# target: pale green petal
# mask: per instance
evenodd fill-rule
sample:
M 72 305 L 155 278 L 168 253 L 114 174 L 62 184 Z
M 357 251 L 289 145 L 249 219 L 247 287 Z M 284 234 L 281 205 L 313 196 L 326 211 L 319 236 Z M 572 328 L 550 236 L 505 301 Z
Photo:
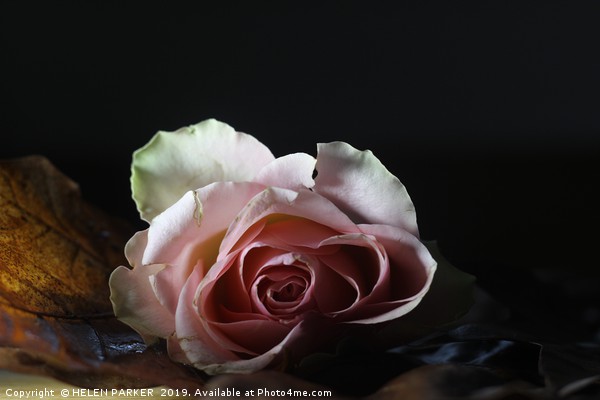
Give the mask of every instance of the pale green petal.
M 143 147 L 134 152 L 133 156 L 131 181 L 132 195 L 142 219 L 149 221 L 173 204 L 187 191 L 197 189 L 217 181 L 251 181 L 261 168 L 275 159 L 269 149 L 252 136 L 234 130 L 230 125 L 211 119 L 173 132 L 160 131 Z

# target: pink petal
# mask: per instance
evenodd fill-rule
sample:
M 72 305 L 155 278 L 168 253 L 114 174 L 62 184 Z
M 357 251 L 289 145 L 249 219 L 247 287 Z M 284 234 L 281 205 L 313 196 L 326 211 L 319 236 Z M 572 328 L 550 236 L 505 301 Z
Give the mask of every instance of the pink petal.
M 282 342 L 292 329 L 277 322 L 270 320 L 254 319 L 249 320 L 225 323 L 217 322 L 209 322 L 211 329 L 219 334 L 223 341 L 227 341 L 227 348 L 235 351 L 239 353 L 244 353 L 250 356 L 255 356 L 260 355 L 268 351 Z
M 318 173 L 315 179 L 314 191 L 329 199 L 357 223 L 387 224 L 406 229 L 414 235 L 418 237 L 418 231 L 414 206 L 403 184 L 383 166 L 381 162 L 369 151 L 359 151 L 343 141 L 326 144 L 319 144 L 316 167 Z
M 361 225 L 360 229 L 367 234 L 373 235 L 384 247 L 390 260 L 390 269 L 392 273 L 391 279 L 392 291 L 396 296 L 408 299 L 423 293 L 427 288 L 432 279 L 436 269 L 436 262 L 424 244 L 417 238 L 404 230 L 385 225 Z
M 242 280 L 243 285 L 246 292 L 250 293 L 252 284 L 263 268 L 267 265 L 272 265 L 274 259 L 281 256 L 284 250 L 265 245 L 263 242 L 254 242 L 243 249 L 240 253 L 239 261 L 236 266 L 238 275 Z
M 183 251 L 188 247 L 199 248 L 203 246 L 207 247 L 212 254 L 210 259 L 216 259 L 220 237 L 227 229 L 230 223 L 251 198 L 265 188 L 261 184 L 251 183 L 218 182 L 199 189 L 194 192 L 188 192 L 176 203 L 154 219 L 148 231 L 148 242 L 143 259 L 143 264 L 158 263 L 165 263 L 173 265 Z M 206 253 L 206 249 L 201 252 Z
M 262 241 L 271 245 L 286 249 L 301 249 L 310 253 L 310 249 L 319 249 L 321 242 L 340 233 L 321 223 L 317 223 L 307 219 L 301 218 L 292 218 L 271 223 L 266 227 L 256 239 Z
M 195 265 L 185 265 L 178 266 L 168 265 L 162 270 L 152 277 L 151 281 L 157 298 L 162 305 L 174 315 L 176 311 L 179 301 L 179 294 L 189 276 L 193 271 L 203 277 L 210 266 L 206 266 L 202 257 L 197 256 L 190 256 L 189 260 L 197 260 Z
M 389 265 L 386 253 L 380 248 L 378 243 L 370 236 L 363 234 L 338 235 L 324 241 L 323 245 L 340 247 L 336 253 L 319 257 L 323 264 L 343 278 L 356 291 L 355 302 L 344 309 L 335 310 L 344 318 L 351 318 L 355 311 L 363 308 L 364 304 L 382 299 L 388 299 L 390 295 L 389 281 Z M 318 277 L 318 281 L 324 281 Z M 333 296 L 330 292 L 329 296 Z
M 174 334 L 169 337 L 166 342 L 167 344 L 167 351 L 170 359 L 176 362 L 183 364 L 189 365 L 191 363 L 187 356 L 181 347 L 176 335 Z
M 278 158 L 263 167 L 252 181 L 269 186 L 284 188 L 297 191 L 303 189 L 311 188 L 315 183 L 312 177 L 316 161 L 313 156 L 303 153 L 294 153 Z
M 207 314 L 203 312 L 204 318 L 200 318 L 194 303 L 203 308 L 210 306 L 207 296 L 213 288 L 216 279 L 221 278 L 231 265 L 235 254 L 212 267 L 202 283 L 196 274 L 191 275 L 182 292 L 176 317 L 177 333 L 177 338 L 180 348 L 185 354 L 186 358 L 195 367 L 209 374 L 217 374 L 230 372 L 243 373 L 249 373 L 262 369 L 279 357 L 286 343 L 299 334 L 299 330 L 293 329 L 279 342 L 259 356 L 244 360 L 230 350 L 249 350 L 233 342 L 228 335 L 234 337 L 242 331 L 236 323 L 232 324 L 229 328 L 216 325 L 206 320 Z M 213 307 L 217 304 L 212 302 Z M 260 320 L 257 316 L 255 321 Z
M 223 270 L 218 279 L 212 280 L 209 278 L 205 280 L 206 285 L 203 285 L 200 297 L 200 304 L 199 308 L 204 316 L 210 320 L 224 320 L 222 313 L 228 311 L 235 313 L 247 313 L 249 314 L 253 312 L 249 293 L 244 283 L 243 276 L 243 272 L 239 264 L 239 260 L 231 257 L 232 262 L 231 266 Z M 222 264 L 229 266 L 229 263 L 218 263 L 213 268 L 216 272 Z
M 333 316 L 350 308 L 359 300 L 359 290 L 358 286 L 354 280 L 340 274 L 328 265 L 321 265 L 316 268 L 314 284 L 314 290 L 313 290 L 316 306 L 320 312 Z
M 198 274 L 192 274 L 184 286 L 180 296 L 180 300 L 175 317 L 176 333 L 175 339 L 179 344 L 179 349 L 184 352 L 189 362 L 198 368 L 203 370 L 203 366 L 217 363 L 221 363 L 237 358 L 236 355 L 226 350 L 208 334 L 195 306 L 195 302 L 196 294 L 201 278 Z
M 221 238 L 230 222 L 249 199 L 263 188 L 260 184 L 248 183 L 229 183 L 212 184 L 195 192 L 190 192 L 162 214 L 156 217 L 147 231 L 147 243 L 142 260 L 144 264 L 162 263 L 170 265 L 155 276 L 153 282 L 156 295 L 161 303 L 174 313 L 178 300 L 178 295 L 193 270 L 203 276 L 216 259 Z M 132 239 L 133 247 L 138 248 L 145 236 L 140 234 Z
M 273 216 L 273 219 L 285 219 L 288 217 L 301 217 L 319 223 L 339 232 L 349 233 L 358 232 L 356 225 L 330 201 L 319 195 L 307 190 L 296 192 L 281 188 L 269 187 L 254 197 L 240 213 L 229 228 L 221 244 L 220 253 L 227 254 L 235 246 L 237 242 L 250 227 L 268 216 Z
M 302 344 L 302 339 L 306 337 L 305 326 L 311 324 L 305 324 L 306 320 L 304 322 L 294 327 L 281 342 L 271 348 L 260 355 L 249 359 L 240 359 L 228 361 L 220 363 L 206 364 L 195 364 L 195 367 L 202 370 L 211 375 L 227 373 L 251 373 L 263 369 L 271 364 L 282 359 L 286 353 L 290 352 L 294 356 L 293 350 L 298 350 L 301 354 L 304 353 L 300 348 Z M 314 327 L 309 327 L 314 333 Z
M 394 319 L 406 314 L 416 307 L 429 289 L 436 269 L 437 264 L 425 246 L 412 234 L 394 227 L 382 225 L 360 225 L 360 229 L 366 234 L 375 236 L 378 242 L 384 246 L 388 255 L 390 268 L 389 280 L 390 288 L 389 292 L 392 296 L 389 301 L 375 302 L 361 306 L 360 310 L 362 316 L 351 322 L 365 324 L 371 324 Z
M 255 311 L 286 324 L 295 324 L 303 312 L 315 309 L 312 294 L 312 285 L 315 279 L 314 270 L 314 260 L 307 259 L 301 260 L 295 255 L 287 253 L 282 255 L 279 260 L 275 259 L 261 269 L 260 273 L 252 283 L 251 292 L 251 298 Z M 282 288 L 290 284 L 299 290 L 295 299 L 287 301 L 276 298 L 275 293 L 280 292 Z

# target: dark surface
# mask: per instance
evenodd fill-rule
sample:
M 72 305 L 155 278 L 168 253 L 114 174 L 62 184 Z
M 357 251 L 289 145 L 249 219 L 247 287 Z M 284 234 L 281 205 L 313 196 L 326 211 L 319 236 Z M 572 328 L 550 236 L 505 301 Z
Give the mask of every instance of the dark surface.
M 158 130 L 172 130 L 213 116 L 257 137 L 279 155 L 297 151 L 315 152 L 316 141 L 344 140 L 359 148 L 369 148 L 406 184 L 416 205 L 423 239 L 437 239 L 448 258 L 458 267 L 476 274 L 481 285 L 516 311 L 516 318 L 534 330 L 568 340 L 600 340 L 600 320 L 597 247 L 600 223 L 597 164 L 600 153 L 600 98 L 599 7 L 592 2 L 539 2 L 508 6 L 501 2 L 474 2 L 475 6 L 414 2 L 388 3 L 346 2 L 245 2 L 193 7 L 177 2 L 150 5 L 110 2 L 47 2 L 7 1 L 0 3 L 1 88 L 1 159 L 35 153 L 45 155 L 82 186 L 84 197 L 109 212 L 135 222 L 137 217 L 129 191 L 129 165 L 132 151 L 141 146 Z
M 371 148 L 408 187 L 418 209 L 422 236 L 441 240 L 470 258 L 490 257 L 515 265 L 536 263 L 561 267 L 574 257 L 579 265 L 593 243 L 598 223 L 596 159 L 600 152 L 600 73 L 600 54 L 595 49 L 600 30 L 595 18 L 600 7 L 547 2 L 519 7 L 483 2 L 474 7 L 439 4 L 367 5 L 363 2 L 311 2 L 300 5 L 268 3 L 220 3 L 216 6 L 118 4 L 109 2 L 49 2 L 3 1 L 0 6 L 2 99 L 0 156 L 4 158 L 35 153 L 44 154 L 82 185 L 85 196 L 111 212 L 135 219 L 128 183 L 131 152 L 144 144 L 157 129 L 172 130 L 213 116 L 258 137 L 278 155 L 296 151 L 314 152 L 317 141 L 344 140 L 360 148 Z

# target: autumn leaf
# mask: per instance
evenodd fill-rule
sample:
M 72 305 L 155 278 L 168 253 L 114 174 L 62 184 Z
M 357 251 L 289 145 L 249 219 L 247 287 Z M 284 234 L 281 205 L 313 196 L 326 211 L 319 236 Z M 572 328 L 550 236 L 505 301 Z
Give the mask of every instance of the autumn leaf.
M 109 299 L 108 276 L 117 265 L 124 264 L 123 247 L 133 230 L 126 223 L 111 217 L 82 200 L 78 186 L 59 171 L 44 157 L 34 156 L 0 162 L 0 367 L 16 371 L 48 375 L 77 385 L 91 387 L 144 387 L 162 384 L 191 388 L 202 387 L 203 381 L 198 373 L 182 365 L 173 363 L 161 348 L 147 348 L 139 335 L 115 319 Z

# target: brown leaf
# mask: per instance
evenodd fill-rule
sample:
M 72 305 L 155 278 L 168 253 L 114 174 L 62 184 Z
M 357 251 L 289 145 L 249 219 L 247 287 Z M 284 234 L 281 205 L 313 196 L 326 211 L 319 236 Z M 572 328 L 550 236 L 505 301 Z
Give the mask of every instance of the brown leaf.
M 126 262 L 123 256 L 123 247 L 133 230 L 128 225 L 105 214 L 82 200 L 77 184 L 63 175 L 45 157 L 34 156 L 0 162 L 0 368 L 50 375 L 77 385 L 99 387 L 141 387 L 161 384 L 193 388 L 202 387 L 202 381 L 196 372 L 170 361 L 163 350 L 146 347 L 139 335 L 115 319 L 109 299 L 108 277 L 115 267 Z

